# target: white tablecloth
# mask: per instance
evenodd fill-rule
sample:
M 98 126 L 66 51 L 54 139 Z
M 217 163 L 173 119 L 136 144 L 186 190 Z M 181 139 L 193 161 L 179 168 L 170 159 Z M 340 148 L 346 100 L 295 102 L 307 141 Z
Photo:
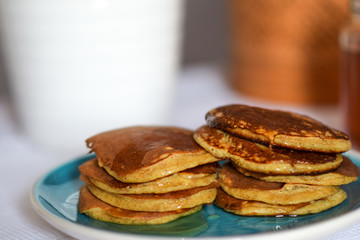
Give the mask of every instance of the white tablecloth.
M 47 149 L 37 145 L 25 136 L 17 125 L 9 99 L 3 96 L 0 100 L 0 189 L 1 196 L 0 201 L 0 239 L 73 239 L 54 228 L 35 213 L 31 206 L 29 196 L 32 186 L 37 179 L 51 169 L 78 156 L 69 156 L 54 149 Z M 222 71 L 218 68 L 210 66 L 198 66 L 184 69 L 181 73 L 177 91 L 172 123 L 174 125 L 194 129 L 205 123 L 204 114 L 210 109 L 217 106 L 236 102 L 288 109 L 308 114 L 336 128 L 341 128 L 341 121 L 338 109 L 332 106 L 324 107 L 324 106 L 308 108 L 288 105 L 276 105 L 242 97 L 233 92 L 225 85 Z M 356 224 L 323 239 L 330 240 L 351 240 L 360 239 L 360 221 Z M 87 151 L 84 145 L 84 155 Z

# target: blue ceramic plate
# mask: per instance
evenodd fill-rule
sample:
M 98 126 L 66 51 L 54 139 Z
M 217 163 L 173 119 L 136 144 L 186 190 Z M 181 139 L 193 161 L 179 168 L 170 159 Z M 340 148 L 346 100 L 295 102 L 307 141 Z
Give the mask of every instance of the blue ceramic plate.
M 318 214 L 294 217 L 241 217 L 226 212 L 214 205 L 204 207 L 201 211 L 190 216 L 184 217 L 170 223 L 152 226 L 130 226 L 107 223 L 95 220 L 77 212 L 79 190 L 83 183 L 79 178 L 78 166 L 94 156 L 90 155 L 76 159 L 58 167 L 39 179 L 34 185 L 31 194 L 32 205 L 39 215 L 56 228 L 74 237 L 81 239 L 194 239 L 200 238 L 227 239 L 271 239 L 275 237 L 279 239 L 311 239 L 325 236 L 341 229 L 360 220 L 360 180 L 342 187 L 348 193 L 348 199 L 338 206 Z M 360 153 L 352 151 L 345 154 L 360 168 Z

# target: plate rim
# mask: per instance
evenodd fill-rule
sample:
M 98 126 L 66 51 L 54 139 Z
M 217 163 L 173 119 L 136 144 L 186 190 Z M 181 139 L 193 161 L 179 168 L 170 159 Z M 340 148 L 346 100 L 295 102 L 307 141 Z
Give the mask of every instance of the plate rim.
M 160 239 L 165 240 L 181 240 L 218 239 L 218 238 L 226 240 L 263 240 L 267 238 L 275 238 L 279 240 L 288 240 L 289 238 L 294 239 L 294 235 L 300 237 L 299 239 L 303 239 L 305 237 L 308 239 L 313 239 L 328 236 L 349 226 L 360 220 L 360 208 L 351 211 L 338 216 L 305 226 L 300 226 L 293 229 L 287 229 L 275 232 L 270 232 L 251 234 L 228 236 L 181 237 L 175 236 L 146 235 L 140 234 L 116 232 L 104 229 L 97 229 L 90 226 L 83 225 L 76 222 L 72 222 L 71 220 L 62 218 L 53 214 L 43 207 L 38 201 L 36 197 L 36 187 L 49 175 L 58 169 L 72 162 L 78 161 L 85 158 L 90 158 L 90 155 L 86 155 L 65 162 L 51 169 L 37 179 L 30 190 L 30 202 L 35 212 L 48 223 L 63 233 L 79 239 L 102 239 L 113 240 L 121 238 L 127 240 L 137 240 L 141 239 L 150 240 L 156 240 Z M 351 150 L 343 154 L 353 156 L 360 161 L 360 151 L 355 150 Z M 326 235 L 317 229 L 322 228 L 327 230 Z

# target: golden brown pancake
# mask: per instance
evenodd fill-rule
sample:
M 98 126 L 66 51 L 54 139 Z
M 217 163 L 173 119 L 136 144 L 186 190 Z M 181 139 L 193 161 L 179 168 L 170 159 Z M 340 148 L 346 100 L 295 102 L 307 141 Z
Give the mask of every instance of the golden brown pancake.
M 143 183 L 125 183 L 116 179 L 107 173 L 103 168 L 99 167 L 98 163 L 96 159 L 92 159 L 79 166 L 79 170 L 83 177 L 86 177 L 88 182 L 108 192 L 120 194 L 137 194 L 160 193 L 164 193 L 188 189 L 204 186 L 208 185 L 216 181 L 216 172 L 218 167 L 218 163 L 212 163 L 203 165 L 190 169 L 185 170 L 166 177 Z
M 330 171 L 339 167 L 343 159 L 342 154 L 329 154 L 314 152 L 297 151 L 295 150 L 280 148 L 271 148 L 254 142 L 231 135 L 221 130 L 207 126 L 203 126 L 194 131 L 194 138 L 196 142 L 217 158 L 224 159 L 229 159 L 236 165 L 249 171 L 259 172 L 267 174 L 286 175 L 291 175 L 305 173 L 316 173 Z
M 243 200 L 235 198 L 227 194 L 223 190 L 219 189 L 215 202 L 216 206 L 217 205 L 226 211 L 233 213 L 237 215 L 252 216 L 265 216 L 288 215 L 301 215 L 312 214 L 327 210 L 343 202 L 347 197 L 346 192 L 340 189 L 339 191 L 334 194 L 324 198 L 306 203 L 297 204 L 289 205 L 281 205 L 271 204 L 260 202 Z
M 339 190 L 339 186 L 322 186 L 303 184 L 291 184 L 267 182 L 254 178 L 245 176 L 237 171 L 230 162 L 227 162 L 220 171 L 219 175 L 221 187 L 226 193 L 236 198 L 244 200 L 258 201 L 271 204 L 284 205 L 297 204 L 304 203 L 324 198 L 335 193 Z
M 200 210 L 203 206 L 195 206 L 194 208 L 186 209 L 180 209 L 175 211 L 161 212 L 151 212 L 131 211 L 118 208 L 112 206 L 98 199 L 89 192 L 86 186 L 85 186 L 80 189 L 79 204 L 79 212 L 87 215 L 95 219 L 102 221 L 115 223 L 120 224 L 135 225 L 144 224 L 148 225 L 165 223 L 176 220 L 178 218 L 192 214 Z
M 187 129 L 172 127 L 154 127 L 138 126 L 134 127 L 124 128 L 101 133 L 86 140 L 87 144 L 96 155 L 100 166 L 104 168 L 110 175 L 122 182 L 136 183 L 145 182 L 171 175 L 178 172 L 204 164 L 219 161 L 198 145 L 192 138 L 193 132 Z
M 88 185 L 88 188 L 91 193 L 99 199 L 113 206 L 123 209 L 135 211 L 161 212 L 168 211 L 172 211 L 184 208 L 192 208 L 199 205 L 210 204 L 215 200 L 218 185 L 217 183 L 213 183 L 207 186 L 201 187 L 185 190 L 162 194 L 116 194 L 107 192 L 97 187 L 92 185 Z
M 311 151 L 338 153 L 344 152 L 350 150 L 351 144 L 348 136 L 341 132 L 326 126 L 319 122 L 309 117 L 291 112 L 273 110 L 243 105 L 228 105 L 213 109 L 206 114 L 206 120 L 209 126 L 220 129 L 226 132 L 239 137 L 245 138 L 272 146 L 276 146 L 300 150 Z
M 340 166 L 340 167 L 332 171 L 319 174 L 294 175 L 269 175 L 261 173 L 248 171 L 236 165 L 236 169 L 244 175 L 253 177 L 268 182 L 296 183 L 302 184 L 325 185 L 341 185 L 348 184 L 357 180 L 359 176 L 359 168 L 347 157 L 343 156 L 343 161 Z

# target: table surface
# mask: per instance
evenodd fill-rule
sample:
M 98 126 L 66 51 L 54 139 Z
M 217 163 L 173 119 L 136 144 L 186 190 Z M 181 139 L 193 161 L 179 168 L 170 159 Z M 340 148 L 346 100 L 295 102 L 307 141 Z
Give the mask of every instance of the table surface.
M 21 132 L 21 129 L 17 126 L 10 100 L 6 97 L 0 97 L 0 155 L 1 159 L 0 176 L 0 187 L 1 191 L 0 206 L 0 239 L 73 239 L 54 228 L 42 219 L 32 208 L 29 197 L 32 186 L 37 179 L 51 169 L 76 157 L 67 155 L 55 149 L 44 148 L 38 145 Z M 174 111 L 172 115 L 172 125 L 194 129 L 204 124 L 204 115 L 208 110 L 217 106 L 233 103 L 241 103 L 294 111 L 310 115 L 331 126 L 341 129 L 341 115 L 337 106 L 298 106 L 267 102 L 242 96 L 234 92 L 225 84 L 223 71 L 219 67 L 211 65 L 203 65 L 184 68 L 179 75 L 178 87 L 176 91 Z M 324 240 L 350 240 L 360 239 L 360 222 L 323 239 Z M 88 153 L 84 146 L 84 154 Z

